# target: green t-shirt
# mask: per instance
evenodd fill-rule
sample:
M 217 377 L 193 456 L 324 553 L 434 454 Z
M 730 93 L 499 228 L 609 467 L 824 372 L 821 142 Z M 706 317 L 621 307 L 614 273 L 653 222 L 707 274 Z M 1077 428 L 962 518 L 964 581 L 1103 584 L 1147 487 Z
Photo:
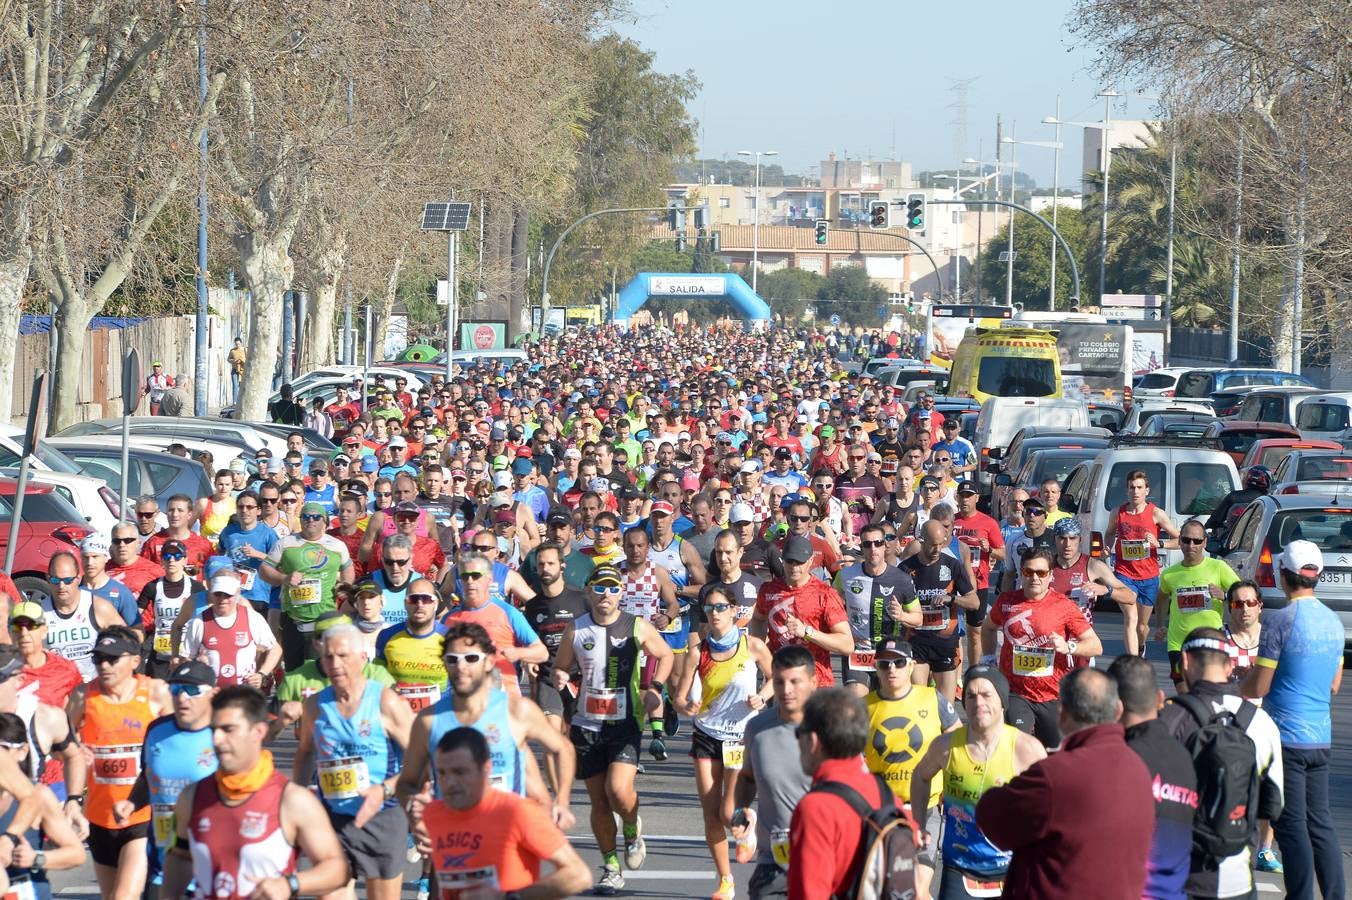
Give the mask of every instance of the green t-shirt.
M 286 674 L 277 691 L 277 697 L 280 702 L 296 701 L 300 702 L 328 686 L 329 681 L 320 670 L 316 660 L 309 660 L 295 670 Z M 366 678 L 388 686 L 393 686 L 394 680 L 380 663 L 366 663 L 363 669 L 363 674 Z
M 325 612 L 335 609 L 334 589 L 343 568 L 351 563 L 348 549 L 342 542 L 327 534 L 323 535 L 316 541 L 307 541 L 298 533 L 280 538 L 269 557 L 269 562 L 288 577 L 295 572 L 303 572 L 304 579 L 300 585 L 285 584 L 282 588 L 281 604 L 283 612 L 296 622 L 312 622 Z
M 1221 628 L 1224 620 L 1224 596 L 1217 600 L 1211 596 L 1210 588 L 1215 585 L 1223 593 L 1240 578 L 1223 560 L 1208 557 L 1197 565 L 1189 567 L 1180 562 L 1164 569 L 1160 574 L 1159 601 L 1168 600 L 1169 620 L 1167 636 L 1167 650 L 1178 651 L 1188 633 L 1199 627 Z

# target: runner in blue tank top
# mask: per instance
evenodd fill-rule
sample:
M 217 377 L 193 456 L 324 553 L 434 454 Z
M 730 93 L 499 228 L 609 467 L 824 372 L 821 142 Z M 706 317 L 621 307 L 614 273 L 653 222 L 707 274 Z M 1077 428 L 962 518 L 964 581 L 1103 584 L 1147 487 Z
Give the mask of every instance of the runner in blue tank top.
M 353 877 L 362 876 L 368 896 L 376 900 L 391 900 L 398 897 L 404 868 L 409 824 L 403 806 L 394 802 L 400 752 L 408 749 L 412 712 L 406 701 L 392 690 L 362 674 L 366 660 L 362 633 L 352 625 L 338 625 L 324 632 L 320 664 L 330 677 L 330 685 L 304 701 L 300 742 L 296 752 L 293 781 L 305 785 L 317 780 L 321 799 L 351 865 Z
M 398 781 L 398 794 L 403 803 L 421 791 L 431 772 L 430 762 L 436 744 L 445 733 L 457 727 L 471 727 L 483 733 L 488 740 L 492 762 L 492 786 L 535 799 L 552 808 L 555 822 L 566 830 L 575 822 L 569 804 L 575 766 L 572 745 L 532 701 L 492 686 L 491 675 L 497 664 L 495 649 L 484 627 L 474 623 L 452 622 L 444 637 L 443 659 L 448 673 L 448 690 L 438 701 L 420 712 L 413 723 L 409 747 Z M 558 774 L 555 798 L 551 800 L 532 754 L 525 751 L 526 741 L 534 742 L 553 758 Z
M 115 805 L 114 813 L 125 820 L 136 810 L 149 805 L 152 811 L 152 825 L 148 847 L 151 883 L 160 885 L 165 854 L 174 833 L 174 810 L 179 794 L 187 787 L 215 772 L 217 765 L 210 726 L 212 697 L 215 693 L 216 675 L 209 665 L 201 661 L 191 660 L 179 664 L 169 674 L 167 679 L 175 711 L 150 723 L 144 739 L 140 772 L 129 799 Z

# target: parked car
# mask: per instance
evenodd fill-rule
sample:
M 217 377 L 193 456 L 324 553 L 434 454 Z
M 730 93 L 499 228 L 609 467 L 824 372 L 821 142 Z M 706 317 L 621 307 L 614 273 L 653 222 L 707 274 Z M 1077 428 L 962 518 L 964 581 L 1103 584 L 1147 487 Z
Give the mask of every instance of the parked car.
M 991 397 L 983 402 L 977 421 L 974 444 L 983 463 L 977 470 L 978 485 L 989 491 L 992 473 L 984 464 L 988 460 L 1001 458 L 999 454 L 992 456 L 993 451 L 1007 449 L 1019 431 L 1030 426 L 1058 430 L 1084 433 L 1090 428 L 1086 405 L 1084 401 L 1056 398 L 1006 397 Z
M 1201 400 L 1180 400 L 1164 398 L 1149 398 L 1135 401 L 1118 431 L 1127 434 L 1138 433 L 1143 424 L 1152 416 L 1164 413 L 1175 414 L 1200 414 L 1214 417 L 1214 410 L 1209 401 Z
M 1312 383 L 1302 375 L 1267 368 L 1253 367 L 1249 368 L 1197 368 L 1184 373 L 1179 377 L 1174 394 L 1175 398 L 1208 399 L 1215 392 L 1246 385 L 1281 386 L 1300 386 L 1313 387 Z
M 876 373 L 877 380 L 882 387 L 891 387 L 895 389 L 904 389 L 916 382 L 929 382 L 934 385 L 933 393 L 943 393 L 947 391 L 949 382 L 949 370 L 941 368 L 916 364 L 918 365 L 888 367 Z
M 251 423 L 216 417 L 186 417 L 132 416 L 129 424 L 131 434 L 152 435 L 163 440 L 166 445 L 182 438 L 202 439 L 237 448 L 251 457 L 259 447 L 268 447 L 275 458 L 284 456 L 287 451 L 285 437 L 256 427 Z M 102 418 L 77 423 L 57 434 L 62 437 L 80 436 L 115 432 L 120 433 L 122 426 L 122 418 Z
M 1208 413 L 1184 413 L 1164 412 L 1152 415 L 1144 421 L 1136 434 L 1143 437 L 1163 435 L 1173 435 L 1197 438 L 1202 437 L 1210 426 L 1218 421 L 1215 416 Z
M 1240 464 L 1241 472 L 1254 465 L 1262 465 L 1274 471 L 1289 452 L 1299 449 L 1317 449 L 1338 450 L 1342 449 L 1341 445 L 1330 441 L 1307 441 L 1296 438 L 1266 438 L 1255 441 Z
M 154 496 L 163 509 L 170 496 L 182 493 L 194 498 L 211 495 L 213 489 L 205 469 L 195 460 L 174 455 L 148 445 L 139 438 L 133 438 L 128 451 L 128 493 L 129 497 Z M 120 434 L 116 442 L 100 440 L 96 437 L 52 439 L 52 443 L 70 458 L 79 463 L 86 474 L 103 480 L 105 484 L 116 490 L 120 489 L 122 472 Z
M 1213 422 L 1206 430 L 1203 436 L 1219 440 L 1223 449 L 1230 454 L 1237 464 L 1242 469 L 1245 456 L 1252 445 L 1260 439 L 1269 438 L 1299 438 L 1299 432 L 1289 426 L 1278 423 L 1261 423 L 1225 420 Z
M 69 474 L 81 474 L 81 467 L 46 440 L 39 440 L 37 444 L 31 466 L 34 470 L 61 472 Z M 0 467 L 19 467 L 23 454 L 24 429 L 8 426 L 0 426 Z
M 1099 401 L 1092 401 L 1087 404 L 1087 408 L 1090 424 L 1096 427 L 1103 428 L 1111 432 L 1117 432 L 1121 430 L 1127 415 L 1127 409 L 1124 405 Z
M 1162 367 L 1145 373 L 1137 378 L 1133 386 L 1133 400 L 1151 397 L 1174 397 L 1178 379 L 1186 373 L 1193 371 L 1203 371 L 1193 367 Z
M 40 600 L 50 595 L 47 573 L 48 560 L 58 551 L 78 552 L 78 546 L 93 530 L 74 506 L 52 485 L 29 482 L 25 487 L 14 565 L 11 576 L 24 599 Z M 7 522 L 12 514 L 18 491 L 17 478 L 0 477 L 0 519 Z M 9 530 L 0 528 L 0 559 L 8 551 Z
M 1316 388 L 1297 385 L 1284 387 L 1253 389 L 1244 395 L 1232 417 L 1236 420 L 1286 424 L 1295 427 L 1297 408 L 1308 398 L 1322 393 Z
M 106 536 L 111 534 L 111 530 L 119 521 L 119 509 L 120 497 L 117 488 L 109 487 L 100 479 L 89 475 L 35 470 L 30 467 L 28 478 L 30 482 L 49 486 L 58 494 L 65 498 L 80 514 L 80 521 L 87 523 L 90 528 Z M 0 477 L 17 478 L 20 470 L 16 467 L 0 467 Z
M 996 476 L 993 494 L 991 515 L 1002 521 L 1011 511 L 1010 498 L 1015 490 L 1021 488 L 1027 491 L 1030 497 L 1040 497 L 1042 484 L 1051 477 L 1062 483 L 1071 470 L 1079 463 L 1092 459 L 1099 451 L 1101 447 L 1082 447 L 1078 448 L 1044 448 L 1031 450 L 1020 470 L 1013 474 L 1003 473 Z
M 1295 413 L 1295 426 L 1303 438 L 1335 441 L 1345 445 L 1352 440 L 1352 392 L 1342 391 L 1329 391 L 1303 399 Z
M 1113 548 L 1104 546 L 1103 538 L 1110 515 L 1126 500 L 1127 474 L 1139 470 L 1145 472 L 1150 484 L 1149 500 L 1161 509 L 1177 524 L 1193 517 L 1207 517 L 1226 495 L 1240 486 L 1239 474 L 1232 458 L 1221 449 L 1218 442 L 1204 439 L 1142 438 L 1128 436 L 1117 438 L 1091 460 L 1077 465 L 1065 479 L 1059 508 L 1078 517 L 1088 538 L 1087 549 L 1096 557 L 1107 557 Z M 1182 559 L 1178 550 L 1161 551 L 1161 565 L 1169 565 Z
M 992 450 L 993 460 L 987 465 L 994 479 L 991 494 L 991 509 L 1006 509 L 1013 484 L 1020 484 L 1012 477 L 1020 472 L 1031 454 L 1041 450 L 1056 450 L 1087 451 L 1087 457 L 1091 457 L 1108 445 L 1109 433 L 1101 429 L 1068 430 L 1042 426 L 1030 426 L 1017 433 L 1006 451 Z
M 1273 484 L 1269 493 L 1279 495 L 1312 494 L 1343 497 L 1352 499 L 1352 454 L 1343 449 L 1329 450 L 1300 449 L 1290 452 L 1273 473 Z
M 1288 602 L 1277 580 L 1274 561 L 1283 548 L 1293 540 L 1301 539 L 1315 543 L 1323 552 L 1325 568 L 1320 574 L 1317 588 L 1319 599 L 1337 613 L 1345 630 L 1345 646 L 1352 648 L 1352 507 L 1342 500 L 1326 496 L 1301 494 L 1297 495 L 1268 495 L 1257 498 L 1248 505 L 1230 530 L 1225 540 L 1214 552 L 1228 563 L 1241 578 L 1251 579 L 1258 584 L 1265 608 L 1280 608 Z

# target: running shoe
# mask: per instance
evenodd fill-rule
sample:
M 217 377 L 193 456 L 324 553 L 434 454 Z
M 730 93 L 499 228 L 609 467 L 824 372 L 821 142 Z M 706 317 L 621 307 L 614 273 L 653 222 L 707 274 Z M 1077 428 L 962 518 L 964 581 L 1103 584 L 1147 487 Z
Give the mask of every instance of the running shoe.
M 664 730 L 666 735 L 674 737 L 679 733 L 680 724 L 680 720 L 673 703 L 668 699 L 664 704 L 663 720 Z
M 420 853 L 417 849 L 415 843 L 412 833 L 410 833 L 407 840 L 406 855 L 406 861 L 409 863 L 416 863 L 422 858 Z
M 428 875 L 422 875 L 418 880 L 417 885 L 416 900 L 428 900 L 430 893 L 430 881 Z
M 641 868 L 646 858 L 646 844 L 642 835 L 642 820 L 640 815 L 635 821 L 635 832 L 632 838 L 625 834 L 624 864 L 626 868 L 633 870 Z
M 1258 871 L 1277 874 L 1284 873 L 1284 867 L 1271 848 L 1260 849 L 1257 854 L 1256 867 Z
M 665 742 L 660 733 L 655 733 L 652 738 L 650 745 L 650 752 L 653 758 L 658 761 L 665 761 L 669 755 Z
M 625 887 L 625 881 L 619 868 L 614 868 L 603 866 L 601 872 L 601 876 L 597 881 L 592 894 L 603 896 L 614 896 Z
M 720 879 L 718 888 L 712 896 L 712 900 L 734 900 L 735 896 L 735 887 L 733 877 L 724 877 Z
M 744 825 L 742 837 L 735 839 L 735 859 L 740 864 L 748 864 L 754 860 L 757 852 L 758 844 L 756 829 L 757 818 L 755 810 L 750 808 L 744 808 L 737 811 L 734 815 L 733 824 L 740 827 Z

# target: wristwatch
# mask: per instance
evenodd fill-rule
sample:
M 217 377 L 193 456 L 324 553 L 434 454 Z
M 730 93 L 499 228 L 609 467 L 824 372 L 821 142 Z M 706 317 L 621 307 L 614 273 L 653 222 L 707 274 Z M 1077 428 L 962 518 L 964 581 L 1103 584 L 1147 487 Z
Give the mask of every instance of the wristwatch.
M 293 873 L 286 877 L 287 884 L 291 892 L 290 897 L 294 900 L 300 896 L 300 884 L 298 875 Z
M 46 854 L 42 851 L 38 851 L 35 855 L 31 868 L 37 870 L 42 870 L 46 868 Z
M 395 796 L 395 789 L 387 782 L 382 782 L 383 798 L 386 802 L 391 801 Z
M 1070 639 L 1066 641 L 1067 645 L 1067 654 L 1073 656 L 1078 645 L 1078 641 L 1074 639 Z

